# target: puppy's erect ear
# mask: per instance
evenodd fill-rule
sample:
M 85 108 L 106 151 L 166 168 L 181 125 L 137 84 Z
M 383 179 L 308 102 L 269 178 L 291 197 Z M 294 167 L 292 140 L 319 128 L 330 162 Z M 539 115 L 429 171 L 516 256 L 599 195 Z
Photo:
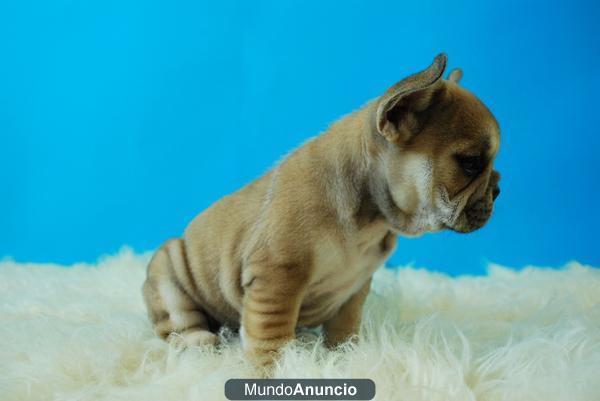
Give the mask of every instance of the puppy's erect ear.
M 441 77 L 445 69 L 447 58 L 443 53 L 435 57 L 434 61 L 427 69 L 408 77 L 389 88 L 379 100 L 376 113 L 376 121 L 377 129 L 389 142 L 403 142 L 409 139 L 419 126 L 415 114 L 425 110 L 431 105 L 436 91 L 442 83 Z
M 461 69 L 459 68 L 455 68 L 457 69 L 453 69 L 449 74 L 447 80 L 451 81 L 457 84 L 459 83 L 463 76 L 463 73 Z

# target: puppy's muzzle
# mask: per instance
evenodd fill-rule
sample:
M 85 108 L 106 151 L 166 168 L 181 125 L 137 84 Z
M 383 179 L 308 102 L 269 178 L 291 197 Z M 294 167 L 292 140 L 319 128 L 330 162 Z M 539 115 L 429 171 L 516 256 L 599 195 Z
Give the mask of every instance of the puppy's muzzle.
M 455 225 L 449 228 L 456 232 L 465 233 L 474 231 L 485 225 L 491 216 L 493 210 L 494 202 L 500 194 L 500 188 L 498 184 L 501 175 L 496 171 L 492 171 L 487 188 L 483 196 L 467 206 L 457 221 Z

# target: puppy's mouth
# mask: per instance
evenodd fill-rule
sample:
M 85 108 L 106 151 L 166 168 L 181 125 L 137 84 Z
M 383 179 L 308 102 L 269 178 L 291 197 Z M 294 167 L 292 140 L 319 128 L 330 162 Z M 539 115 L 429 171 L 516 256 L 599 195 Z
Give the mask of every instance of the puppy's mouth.
M 467 227 L 459 226 L 461 227 L 457 226 L 452 227 L 452 226 L 445 225 L 445 228 L 457 233 L 464 234 L 470 233 L 475 231 L 482 227 L 482 226 L 477 227 L 475 226 Z
M 477 230 L 483 227 L 489 220 L 492 214 L 493 208 L 493 201 L 489 201 L 482 199 L 471 205 L 462 212 L 457 220 L 452 225 L 444 224 L 446 228 L 458 233 L 469 233 Z

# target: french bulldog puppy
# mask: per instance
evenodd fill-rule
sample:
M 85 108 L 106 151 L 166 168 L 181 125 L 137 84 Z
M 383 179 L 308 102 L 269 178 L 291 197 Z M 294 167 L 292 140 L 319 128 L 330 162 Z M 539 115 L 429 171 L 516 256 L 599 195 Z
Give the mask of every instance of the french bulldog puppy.
M 223 198 L 198 215 L 188 226 L 183 237 L 169 240 L 157 251 L 149 264 L 143 292 L 150 318 L 158 335 L 178 339 L 188 345 L 205 345 L 217 342 L 216 332 L 222 324 L 239 329 L 245 355 L 259 366 L 269 366 L 280 347 L 294 338 L 296 326 L 322 326 L 326 344 L 333 346 L 357 334 L 361 319 L 362 306 L 369 291 L 371 277 L 395 248 L 397 235 L 414 236 L 446 229 L 464 233 L 479 229 L 489 220 L 498 191 L 499 174 L 492 167 L 499 145 L 499 126 L 490 111 L 470 92 L 458 85 L 462 73 L 456 69 L 443 79 L 447 57 L 440 53 L 428 68 L 395 84 L 380 97 L 333 124 L 327 131 L 304 144 L 266 174 L 234 193 Z

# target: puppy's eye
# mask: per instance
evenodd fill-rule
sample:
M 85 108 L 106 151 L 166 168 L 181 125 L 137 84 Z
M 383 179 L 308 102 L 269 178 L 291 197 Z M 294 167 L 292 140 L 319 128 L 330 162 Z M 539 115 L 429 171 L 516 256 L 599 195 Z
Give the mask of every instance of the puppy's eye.
M 479 156 L 455 155 L 458 164 L 465 174 L 469 177 L 473 177 L 480 173 L 483 169 L 483 165 L 482 158 Z

